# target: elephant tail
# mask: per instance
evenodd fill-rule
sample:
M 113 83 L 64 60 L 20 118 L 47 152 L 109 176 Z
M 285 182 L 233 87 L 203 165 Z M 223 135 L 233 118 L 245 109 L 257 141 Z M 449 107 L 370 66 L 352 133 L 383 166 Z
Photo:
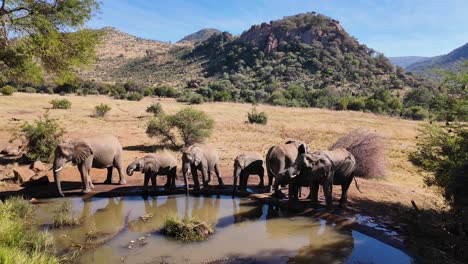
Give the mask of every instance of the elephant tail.
M 364 192 L 361 191 L 355 176 L 353 176 L 355 184 L 356 187 L 358 191 L 362 194 Z

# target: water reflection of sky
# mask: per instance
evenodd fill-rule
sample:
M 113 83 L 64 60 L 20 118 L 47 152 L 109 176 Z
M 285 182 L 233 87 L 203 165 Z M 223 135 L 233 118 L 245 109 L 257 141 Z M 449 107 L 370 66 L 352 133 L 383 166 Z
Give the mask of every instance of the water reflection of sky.
M 410 257 L 399 250 L 383 243 L 375 239 L 356 231 L 352 231 L 352 235 L 354 240 L 354 249 L 351 256 L 349 258 L 346 263 L 354 264 L 355 263 L 364 263 L 395 264 L 414 263 Z

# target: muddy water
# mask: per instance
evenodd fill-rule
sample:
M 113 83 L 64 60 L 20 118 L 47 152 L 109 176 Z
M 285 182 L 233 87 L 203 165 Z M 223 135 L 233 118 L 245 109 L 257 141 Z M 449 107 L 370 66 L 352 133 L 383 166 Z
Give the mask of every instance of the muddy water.
M 172 197 L 151 197 L 145 200 L 137 197 L 109 198 L 96 198 L 89 201 L 84 201 L 78 198 L 69 199 L 73 204 L 74 214 L 83 221 L 80 226 L 62 229 L 49 229 L 55 239 L 58 253 L 69 249 L 72 244 L 86 246 L 86 241 L 95 241 L 106 242 L 95 249 L 86 251 L 80 258 L 80 263 L 204 263 L 214 261 L 218 263 L 391 263 L 411 263 L 412 259 L 400 251 L 355 231 L 338 231 L 325 221 L 301 217 L 290 217 L 266 205 L 261 205 L 246 199 L 234 199 L 219 196 L 199 197 L 172 196 Z M 196 217 L 215 226 L 216 232 L 208 241 L 188 244 L 183 244 L 163 236 L 158 232 L 167 216 Z M 38 218 L 46 228 L 51 221 L 53 212 L 64 200 L 46 200 L 37 211 Z M 151 213 L 153 217 L 143 221 L 140 216 Z

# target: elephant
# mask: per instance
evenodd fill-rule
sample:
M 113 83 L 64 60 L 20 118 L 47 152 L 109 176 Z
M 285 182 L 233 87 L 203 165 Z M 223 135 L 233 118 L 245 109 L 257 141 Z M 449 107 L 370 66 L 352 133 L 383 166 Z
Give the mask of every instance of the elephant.
M 276 181 L 275 175 L 282 171 L 286 168 L 293 164 L 297 157 L 299 152 L 299 148 L 302 148 L 307 153 L 307 146 L 305 143 L 293 140 L 289 140 L 284 144 L 279 144 L 271 147 L 268 151 L 266 157 L 266 164 L 269 182 L 268 186 L 270 190 L 273 184 L 273 178 L 275 178 L 274 191 L 274 195 L 281 195 L 281 191 L 279 189 L 279 185 Z
M 300 185 L 306 182 L 310 182 L 311 202 L 315 207 L 317 203 L 319 184 L 322 184 L 326 202 L 327 209 L 331 209 L 332 203 L 332 185 L 341 185 L 342 189 L 342 193 L 340 201 L 340 207 L 345 208 L 347 201 L 347 194 L 349 187 L 355 176 L 356 161 L 353 155 L 345 149 L 339 148 L 331 151 L 321 150 L 311 153 L 301 152 L 294 163 L 281 174 L 285 177 L 290 179 L 290 198 L 295 193 L 294 186 Z
M 94 186 L 89 174 L 91 168 L 107 168 L 108 172 L 107 177 L 104 183 L 108 184 L 112 184 L 112 171 L 114 167 L 118 170 L 120 179 L 119 184 L 123 185 L 127 183 L 123 171 L 123 152 L 122 147 L 118 140 L 115 136 L 106 135 L 78 139 L 62 143 L 56 146 L 53 165 L 54 178 L 58 192 L 62 197 L 64 195 L 61 189 L 60 176 L 60 172 L 65 164 L 70 161 L 75 165 L 76 165 L 80 173 L 83 185 L 82 193 L 89 193 Z
M 218 154 L 215 148 L 209 145 L 203 145 L 197 146 L 193 145 L 183 150 L 182 163 L 182 169 L 186 193 L 188 195 L 188 190 L 187 173 L 190 167 L 192 176 L 194 183 L 194 190 L 200 190 L 200 186 L 197 171 L 201 171 L 203 183 L 204 187 L 208 187 L 208 184 L 211 180 L 211 174 L 213 170 L 217 177 L 219 186 L 224 186 L 222 179 L 219 172 L 219 165 L 218 163 L 219 159 Z M 206 176 L 208 178 L 206 181 Z
M 254 174 L 259 175 L 260 179 L 259 187 L 264 187 L 264 170 L 262 156 L 259 152 L 250 151 L 248 152 L 243 152 L 238 155 L 234 161 L 233 184 L 233 195 L 235 195 L 237 182 L 237 179 L 239 179 L 240 190 L 246 190 L 249 175 Z
M 169 153 L 165 151 L 159 153 L 147 155 L 141 158 L 135 160 L 133 163 L 129 164 L 126 171 L 128 176 L 132 176 L 134 171 L 141 171 L 144 175 L 144 180 L 143 191 L 147 189 L 149 180 L 151 179 L 153 188 L 156 188 L 156 176 L 161 175 L 167 175 L 167 180 L 165 186 L 167 188 L 175 188 L 175 182 L 177 170 L 177 161 L 175 157 Z

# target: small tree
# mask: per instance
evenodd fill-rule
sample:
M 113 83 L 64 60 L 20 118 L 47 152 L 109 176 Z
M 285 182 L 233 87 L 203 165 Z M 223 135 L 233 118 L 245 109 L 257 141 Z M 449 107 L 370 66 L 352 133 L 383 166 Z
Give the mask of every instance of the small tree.
M 153 113 L 155 117 L 156 116 L 164 114 L 164 112 L 162 108 L 162 105 L 158 102 L 154 102 L 149 106 L 147 107 L 146 112 L 151 113 Z
M 55 109 L 70 109 L 72 104 L 69 100 L 65 99 L 56 99 L 52 100 L 48 103 L 52 104 L 52 108 Z
M 97 117 L 103 117 L 112 109 L 109 105 L 102 103 L 96 106 L 95 105 L 95 109 L 94 116 Z
M 26 156 L 33 160 L 37 160 L 48 161 L 57 146 L 61 142 L 64 133 L 64 129 L 59 122 L 55 119 L 51 119 L 47 113 L 46 113 L 37 120 L 31 123 L 26 122 L 22 125 L 21 132 L 26 138 L 28 142 L 27 147 L 27 152 Z
M 142 100 L 144 96 L 141 93 L 137 92 L 129 92 L 127 96 L 127 100 L 132 101 L 138 101 Z
M 214 120 L 209 117 L 205 112 L 193 109 L 194 108 L 186 108 L 173 115 L 161 115 L 150 120 L 146 132 L 151 137 L 160 136 L 166 142 L 170 142 L 175 147 L 179 148 L 183 146 L 187 146 L 201 142 L 210 135 L 214 126 Z M 183 144 L 178 144 L 177 140 L 179 137 L 183 142 Z
M 252 112 L 248 112 L 248 119 L 249 123 L 254 124 L 260 124 L 264 125 L 267 124 L 268 118 L 267 114 L 264 112 L 257 112 L 257 111 L 256 107 L 253 107 L 251 111 Z
M 4 86 L 0 89 L 0 93 L 3 95 L 8 96 L 14 95 L 13 94 L 15 91 L 14 87 L 13 87 L 10 85 L 6 85 Z

